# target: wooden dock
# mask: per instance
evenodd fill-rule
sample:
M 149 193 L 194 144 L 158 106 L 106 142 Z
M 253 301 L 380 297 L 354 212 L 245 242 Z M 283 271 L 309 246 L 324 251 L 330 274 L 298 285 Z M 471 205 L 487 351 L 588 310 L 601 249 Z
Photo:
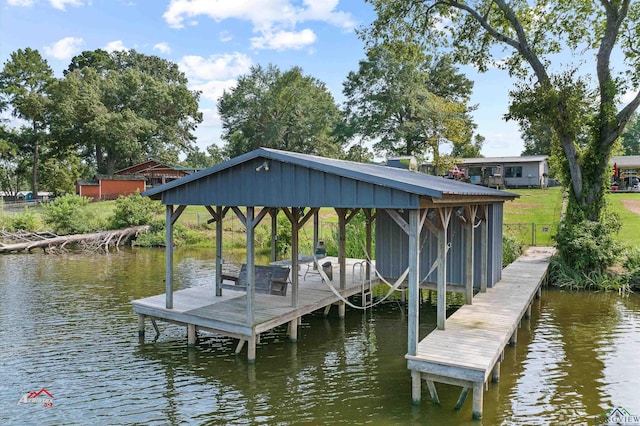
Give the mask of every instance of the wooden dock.
M 144 337 L 145 319 L 157 320 L 187 326 L 188 344 L 195 345 L 198 329 L 238 339 L 237 354 L 241 351 L 245 343 L 248 343 L 248 360 L 255 360 L 256 344 L 259 340 L 259 335 L 283 324 L 289 324 L 289 338 L 293 341 L 297 340 L 297 327 L 301 317 L 320 309 L 325 309 L 326 315 L 333 304 L 338 305 L 339 316 L 343 317 L 345 312 L 345 304 L 321 279 L 319 274 L 306 271 L 306 265 L 299 270 L 299 283 L 298 306 L 293 307 L 291 297 L 266 294 L 255 294 L 253 325 L 247 323 L 247 292 L 224 289 L 221 296 L 216 296 L 214 286 L 194 287 L 173 292 L 173 308 L 167 310 L 165 294 L 132 301 L 133 309 L 139 316 L 139 334 Z M 356 259 L 346 259 L 346 288 L 341 290 L 335 273 L 331 283 L 344 299 L 362 292 L 364 273 L 363 261 Z M 339 268 L 337 258 L 327 257 L 323 261 L 331 261 L 334 268 Z
M 500 366 L 506 344 L 515 344 L 520 320 L 530 317 L 532 300 L 540 295 L 540 288 L 546 278 L 549 261 L 554 249 L 550 247 L 533 247 L 502 271 L 502 279 L 494 286 L 474 296 L 471 304 L 462 306 L 446 320 L 444 331 L 436 329 L 419 342 L 416 356 L 405 355 L 412 375 L 412 397 L 415 404 L 421 400 L 422 381 L 426 381 L 432 399 L 439 404 L 435 383 L 442 383 L 460 386 L 463 388 L 456 408 L 460 408 L 464 402 L 469 391 L 473 389 L 473 418 L 482 418 L 483 390 L 490 377 L 494 382 L 499 380 Z

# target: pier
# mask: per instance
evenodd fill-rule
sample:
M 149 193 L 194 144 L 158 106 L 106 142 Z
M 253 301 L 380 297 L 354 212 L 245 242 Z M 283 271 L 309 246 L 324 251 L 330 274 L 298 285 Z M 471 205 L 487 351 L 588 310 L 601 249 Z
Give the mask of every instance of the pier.
M 420 403 L 423 381 L 425 381 L 433 401 L 439 403 L 435 382 L 459 386 L 463 388 L 456 408 L 461 408 L 469 392 L 473 390 L 473 418 L 482 418 L 483 392 L 489 381 L 498 382 L 500 375 L 500 366 L 506 345 L 517 343 L 517 332 L 521 321 L 530 317 L 533 299 L 540 296 L 540 290 L 546 278 L 549 261 L 554 249 L 550 247 L 533 247 L 502 271 L 502 278 L 491 288 L 474 296 L 471 304 L 464 305 L 446 319 L 446 328 L 434 330 L 418 343 L 416 355 L 405 355 L 412 378 L 412 398 L 415 403 Z
M 292 305 L 290 298 L 272 294 L 255 294 L 253 322 L 247 324 L 247 291 L 238 291 L 225 288 L 218 297 L 214 286 L 203 286 L 184 289 L 173 292 L 173 309 L 166 308 L 166 295 L 162 294 L 133 301 L 133 310 L 139 316 L 139 335 L 144 336 L 146 319 L 183 325 L 187 328 L 188 344 L 195 345 L 198 330 L 210 332 L 240 340 L 235 353 L 240 353 L 247 342 L 247 356 L 249 361 L 255 360 L 257 346 L 260 334 L 287 323 L 289 340 L 297 341 L 297 328 L 302 316 L 323 308 L 327 315 L 332 305 L 337 305 L 338 315 L 343 318 L 345 314 L 345 303 L 322 280 L 319 274 L 300 270 L 299 284 L 300 288 L 297 308 Z M 334 282 L 328 283 L 345 299 L 370 288 L 369 283 L 364 281 L 365 273 L 363 261 L 355 259 L 345 259 L 346 285 L 343 290 Z M 323 262 L 328 261 L 335 265 L 338 258 L 326 257 Z

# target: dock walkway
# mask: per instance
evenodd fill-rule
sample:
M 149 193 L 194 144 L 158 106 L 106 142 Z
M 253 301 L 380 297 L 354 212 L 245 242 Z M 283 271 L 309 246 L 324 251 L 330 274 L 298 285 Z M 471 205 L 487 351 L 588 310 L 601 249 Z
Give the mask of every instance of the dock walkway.
M 444 331 L 436 329 L 419 342 L 416 355 L 405 355 L 412 375 L 412 396 L 414 403 L 420 402 L 422 380 L 426 381 L 432 398 L 437 404 L 438 400 L 435 382 L 461 386 L 463 389 L 456 408 L 461 407 L 469 391 L 473 388 L 473 418 L 482 417 L 483 391 L 490 375 L 493 381 L 499 381 L 499 372 L 505 346 L 516 342 L 519 324 L 523 317 L 530 317 L 533 298 L 540 295 L 540 288 L 546 277 L 550 257 L 554 250 L 550 247 L 533 247 L 502 271 L 502 278 L 496 285 L 473 297 L 472 304 L 462 306 L 446 320 Z
M 333 304 L 339 305 L 339 315 L 344 317 L 344 304 L 321 279 L 319 274 L 307 273 L 300 277 L 299 286 L 298 306 L 292 306 L 292 297 L 266 294 L 255 294 L 253 324 L 247 324 L 247 296 L 245 291 L 223 289 L 222 296 L 215 296 L 215 287 L 209 286 L 194 287 L 173 292 L 173 308 L 167 309 L 165 303 L 165 293 L 133 301 L 133 309 L 139 316 L 139 334 L 144 337 L 145 319 L 157 320 L 187 326 L 188 344 L 195 344 L 198 329 L 241 340 L 235 352 L 240 352 L 246 342 L 248 345 L 248 357 L 250 361 L 255 359 L 255 346 L 259 339 L 259 335 L 283 324 L 289 324 L 289 338 L 293 341 L 297 340 L 297 325 L 302 316 L 324 308 L 326 313 Z M 344 299 L 362 292 L 364 270 L 362 261 L 355 259 L 346 259 L 346 288 L 341 290 L 337 278 L 331 283 Z M 324 258 L 333 264 L 337 266 L 337 258 Z

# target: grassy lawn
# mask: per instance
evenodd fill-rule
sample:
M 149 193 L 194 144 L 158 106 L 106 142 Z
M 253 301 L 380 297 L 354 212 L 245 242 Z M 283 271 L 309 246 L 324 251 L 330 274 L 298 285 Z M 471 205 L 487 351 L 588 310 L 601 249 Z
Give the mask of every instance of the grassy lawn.
M 529 246 L 534 240 L 536 245 L 553 245 L 552 235 L 556 233 L 562 210 L 563 191 L 561 187 L 553 187 L 545 190 L 537 189 L 526 189 L 508 190 L 509 192 L 518 193 L 520 197 L 504 204 L 504 226 L 505 232 L 515 236 L 519 240 Z
M 640 208 L 640 193 L 609 193 L 607 199 L 611 209 L 619 214 L 621 220 L 622 226 L 621 230 L 618 235 L 618 240 L 627 245 L 636 247 L 640 247 L 640 214 L 630 211 L 627 207 L 634 205 Z

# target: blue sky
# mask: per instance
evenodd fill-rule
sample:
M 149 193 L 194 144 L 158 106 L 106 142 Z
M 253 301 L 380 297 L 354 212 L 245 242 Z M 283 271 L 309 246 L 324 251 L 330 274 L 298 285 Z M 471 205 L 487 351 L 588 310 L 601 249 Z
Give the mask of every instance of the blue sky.
M 221 126 L 216 111 L 216 100 L 225 88 L 232 88 L 238 76 L 248 73 L 250 65 L 273 63 L 283 70 L 300 65 L 304 72 L 326 83 L 338 103 L 343 101 L 342 84 L 349 71 L 357 70 L 359 60 L 364 59 L 364 44 L 356 35 L 354 29 L 367 25 L 374 17 L 372 7 L 361 0 L 109 0 L 0 0 L 0 61 L 4 64 L 13 50 L 29 47 L 38 49 L 59 78 L 73 56 L 85 50 L 106 49 L 133 49 L 146 54 L 153 54 L 178 63 L 189 79 L 191 88 L 202 91 L 200 106 L 205 119 L 196 132 L 201 150 L 215 142 L 221 145 Z M 502 117 L 507 110 L 508 91 L 513 85 L 505 71 L 493 70 L 479 75 L 469 68 L 463 69 L 475 83 L 472 102 L 479 106 L 474 115 L 479 133 L 487 138 L 482 153 L 486 156 L 519 155 L 523 148 L 519 132 L 515 123 L 505 123 Z

